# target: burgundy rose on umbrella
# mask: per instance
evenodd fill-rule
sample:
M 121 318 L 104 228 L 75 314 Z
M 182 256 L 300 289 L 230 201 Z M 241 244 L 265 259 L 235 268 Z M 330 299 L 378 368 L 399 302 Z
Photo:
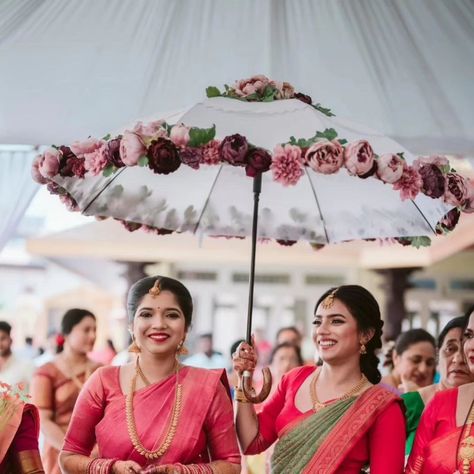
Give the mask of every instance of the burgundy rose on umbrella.
M 471 193 L 471 188 L 467 179 L 460 175 L 455 173 L 448 173 L 446 176 L 446 185 L 444 197 L 444 201 L 454 206 L 463 206 L 468 197 L 470 197 Z
M 108 163 L 118 168 L 124 167 L 125 165 L 121 158 L 120 153 L 121 138 L 116 138 L 107 142 L 103 152 L 106 159 Z
M 342 166 L 344 157 L 344 149 L 337 140 L 330 141 L 328 140 L 321 140 L 309 147 L 305 155 L 305 162 L 316 172 L 324 174 L 332 174 L 337 172 Z
M 182 163 L 187 165 L 194 169 L 199 169 L 202 157 L 202 149 L 194 147 L 187 147 L 181 150 L 180 149 L 180 154 Z
M 119 152 L 121 160 L 125 165 L 129 166 L 133 166 L 137 165 L 139 158 L 146 154 L 146 148 L 142 138 L 138 133 L 130 131 L 125 131 L 120 142 Z
M 299 93 L 295 93 L 294 98 L 295 98 L 309 105 L 312 105 L 312 98 L 308 95 L 303 94 L 298 92 Z
M 452 231 L 458 223 L 460 216 L 460 211 L 456 208 L 454 208 L 445 215 L 443 217 L 438 223 L 436 230 L 436 234 L 441 234 Z
M 118 219 L 116 219 L 120 221 L 124 228 L 125 227 L 129 232 L 133 232 L 141 228 L 142 226 L 142 224 L 130 221 L 127 221 Z
M 400 195 L 402 200 L 411 199 L 415 199 L 421 188 L 423 183 L 420 174 L 411 166 L 407 166 L 404 171 L 402 175 L 398 181 L 394 183 L 393 188 L 395 190 L 400 190 Z
M 247 156 L 246 175 L 250 177 L 254 177 L 261 173 L 265 172 L 269 170 L 272 163 L 272 158 L 270 154 L 265 150 L 261 148 L 253 148 L 248 152 Z
M 251 95 L 256 94 L 263 94 L 266 86 L 270 84 L 270 80 L 266 76 L 262 75 L 255 75 L 248 79 L 244 79 L 237 81 L 234 85 L 234 91 L 237 96 L 244 98 Z
M 383 154 L 376 159 L 377 167 L 376 174 L 379 179 L 385 183 L 393 184 L 400 179 L 407 165 L 405 160 L 399 155 L 395 154 Z
M 220 153 L 222 161 L 228 162 L 230 164 L 234 166 L 245 166 L 247 163 L 246 157 L 248 150 L 248 143 L 245 137 L 244 137 L 239 134 L 236 134 L 225 137 L 220 146 Z
M 169 140 L 165 138 L 158 138 L 157 140 L 153 140 L 147 152 L 148 161 L 148 165 L 153 172 L 159 174 L 168 174 L 177 170 L 181 164 L 181 161 L 179 156 L 177 147 Z
M 423 183 L 421 190 L 424 194 L 432 198 L 439 198 L 445 193 L 445 178 L 441 170 L 437 165 L 418 158 L 413 164 L 414 168 L 418 171 L 422 179 Z
M 296 185 L 303 173 L 301 150 L 299 147 L 287 144 L 285 145 L 278 145 L 274 148 L 273 155 L 273 160 L 270 168 L 272 172 L 274 180 L 279 182 L 285 186 Z
M 348 145 L 344 152 L 344 158 L 345 166 L 350 174 L 354 176 L 358 176 L 362 178 L 366 178 L 372 175 L 376 171 L 377 167 L 373 150 L 369 143 L 365 140 L 359 140 Z

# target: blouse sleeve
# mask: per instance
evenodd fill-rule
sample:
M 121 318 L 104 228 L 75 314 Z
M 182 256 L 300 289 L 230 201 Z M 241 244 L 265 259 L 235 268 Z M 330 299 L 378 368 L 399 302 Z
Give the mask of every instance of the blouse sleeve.
M 244 454 L 257 454 L 264 451 L 276 441 L 278 437 L 275 422 L 283 407 L 285 402 L 285 395 L 287 388 L 287 379 L 284 375 L 275 392 L 272 396 L 263 406 L 258 416 L 258 421 L 259 431 L 256 437 L 247 448 Z
M 232 403 L 222 383 L 218 383 L 214 398 L 207 414 L 204 426 L 206 432 L 211 460 L 214 461 L 226 461 L 231 463 L 240 464 L 240 454 L 237 442 L 236 434 L 233 417 Z
M 413 448 L 409 458 L 406 470 L 407 474 L 413 474 L 421 472 L 424 461 L 424 455 L 425 447 L 433 437 L 436 426 L 437 398 L 436 397 L 428 404 L 423 413 L 417 429 Z
M 405 420 L 401 407 L 397 401 L 389 405 L 378 417 L 373 427 L 369 433 L 370 473 L 373 474 L 403 474 L 405 455 L 405 437 L 406 433 Z
M 105 392 L 101 375 L 102 370 L 98 368 L 88 380 L 82 389 L 74 407 L 72 417 L 66 435 L 63 450 L 69 452 L 89 456 L 95 444 L 95 427 L 103 417 L 105 405 Z
M 12 442 L 11 448 L 14 453 L 25 451 L 38 450 L 38 426 L 37 421 L 31 410 L 24 410 L 19 428 L 18 429 Z

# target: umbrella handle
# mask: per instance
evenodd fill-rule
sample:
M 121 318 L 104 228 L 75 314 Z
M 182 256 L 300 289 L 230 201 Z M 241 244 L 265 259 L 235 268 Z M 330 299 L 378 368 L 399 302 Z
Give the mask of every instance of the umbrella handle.
M 255 394 L 255 391 L 252 386 L 252 372 L 248 371 L 244 371 L 243 374 L 242 389 L 247 400 L 253 404 L 257 404 L 263 402 L 268 396 L 271 390 L 272 384 L 272 377 L 269 367 L 262 368 L 263 385 L 261 390 L 259 394 Z

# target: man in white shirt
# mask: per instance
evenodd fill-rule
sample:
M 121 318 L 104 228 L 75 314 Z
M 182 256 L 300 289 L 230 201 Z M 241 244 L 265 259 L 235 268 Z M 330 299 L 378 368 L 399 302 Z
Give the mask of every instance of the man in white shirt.
M 12 346 L 11 329 L 11 325 L 5 321 L 0 321 L 0 381 L 12 385 L 20 383 L 24 384 L 27 390 L 34 371 L 34 365 L 32 361 L 25 359 L 23 359 L 12 353 L 11 346 Z
M 199 336 L 198 345 L 198 352 L 184 360 L 183 363 L 190 366 L 210 369 L 227 368 L 228 363 L 225 357 L 219 352 L 213 350 L 213 345 L 212 334 L 203 334 Z

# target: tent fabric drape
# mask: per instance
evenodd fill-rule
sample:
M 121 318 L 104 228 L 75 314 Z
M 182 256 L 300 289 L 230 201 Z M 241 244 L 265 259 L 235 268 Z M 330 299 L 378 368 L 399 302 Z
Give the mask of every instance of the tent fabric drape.
M 362 123 L 394 138 L 415 153 L 474 154 L 474 67 L 474 4 L 468 0 L 429 0 L 377 2 L 369 0 L 342 1 L 324 0 L 192 0 L 69 0 L 5 0 L 0 5 L 0 143 L 44 144 L 65 143 L 91 135 L 99 136 L 141 118 L 160 117 L 179 109 L 185 109 L 203 98 L 205 86 L 227 83 L 258 73 L 293 83 L 297 89 L 312 96 L 314 100 L 330 107 L 338 115 Z
M 14 236 L 17 227 L 39 187 L 40 186 L 31 179 L 31 166 L 35 153 L 22 151 L 4 151 L 0 150 L 0 161 L 1 165 L 0 180 L 0 212 L 2 217 L 0 221 L 0 253 L 8 241 Z

